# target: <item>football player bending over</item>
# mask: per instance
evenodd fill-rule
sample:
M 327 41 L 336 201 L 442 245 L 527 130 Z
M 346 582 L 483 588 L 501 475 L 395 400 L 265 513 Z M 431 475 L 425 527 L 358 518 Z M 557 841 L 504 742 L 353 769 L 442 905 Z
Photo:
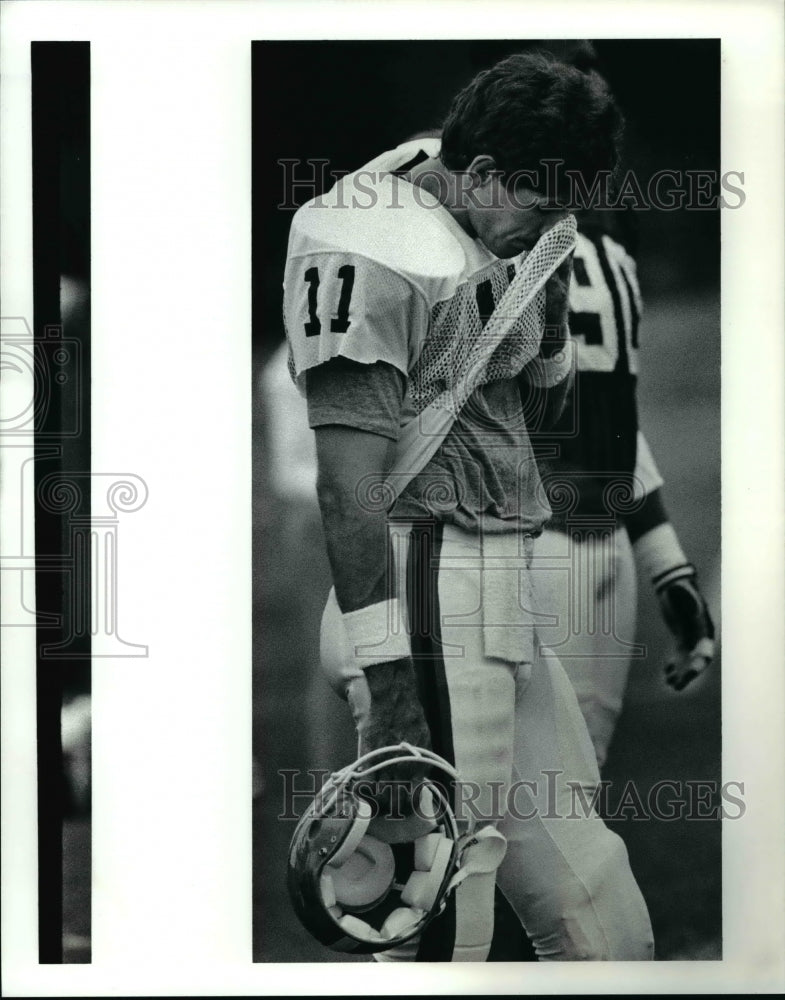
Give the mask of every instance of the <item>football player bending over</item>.
M 461 831 L 474 827 L 461 879 L 433 892 L 439 845 L 420 830 L 386 838 L 415 844 L 403 874 L 392 872 L 390 885 L 414 868 L 400 892 L 408 908 L 426 914 L 410 936 L 359 918 L 368 900 L 353 904 L 351 872 L 389 863 L 388 854 L 362 842 L 374 818 L 357 816 L 340 832 L 307 823 L 292 851 L 294 896 L 342 929 L 341 947 L 374 950 L 378 958 L 484 961 L 492 940 L 495 884 L 513 906 L 542 960 L 647 960 L 653 949 L 650 920 L 622 842 L 591 809 L 575 814 L 575 787 L 589 799 L 600 780 L 594 751 L 572 687 L 559 662 L 539 640 L 530 569 L 535 540 L 550 516 L 529 434 L 559 414 L 571 381 L 572 357 L 567 328 L 567 295 L 575 221 L 558 205 L 563 189 L 549 190 L 543 161 L 557 159 L 590 187 L 597 172 L 615 167 L 621 118 L 603 80 L 539 55 L 517 55 L 480 74 L 454 99 L 440 140 L 417 140 L 382 155 L 295 213 L 287 254 L 284 306 L 292 373 L 306 396 L 317 448 L 319 501 L 334 584 L 323 621 L 324 662 L 351 706 L 362 753 L 396 746 L 396 762 L 369 775 L 372 807 L 390 814 L 370 841 L 423 809 L 417 779 L 437 780 L 423 755 L 400 748 L 431 748 L 455 771 L 443 786 Z M 391 789 L 402 776 L 413 789 L 397 821 Z M 506 837 L 506 852 L 479 849 Z M 320 936 L 333 944 L 335 927 Z

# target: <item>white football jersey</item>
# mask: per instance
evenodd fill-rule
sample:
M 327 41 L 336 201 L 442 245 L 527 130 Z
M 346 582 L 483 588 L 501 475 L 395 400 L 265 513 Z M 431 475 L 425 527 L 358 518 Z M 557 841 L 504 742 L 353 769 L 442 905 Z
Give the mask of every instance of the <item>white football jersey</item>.
M 407 415 L 420 412 L 449 385 L 515 273 L 515 262 L 498 259 L 477 240 L 470 238 L 434 196 L 396 175 L 438 152 L 439 140 L 425 139 L 403 144 L 339 181 L 328 193 L 307 203 L 296 212 L 291 229 L 284 283 L 284 316 L 290 348 L 290 368 L 301 390 L 306 370 L 339 355 L 361 363 L 388 362 L 408 376 Z
M 290 354 L 289 369 L 302 393 L 306 391 L 306 372 L 338 356 L 364 364 L 386 362 L 407 377 L 400 419 L 399 453 L 392 474 L 402 490 L 395 504 L 395 516 L 411 518 L 434 515 L 431 485 L 436 480 L 454 484 L 449 505 L 440 501 L 439 518 L 473 530 L 539 532 L 550 511 L 542 493 L 526 424 L 521 388 L 515 376 L 538 354 L 545 317 L 545 281 L 574 245 L 574 219 L 560 220 L 531 251 L 511 260 L 498 259 L 478 240 L 469 236 L 442 204 L 425 189 L 406 180 L 405 174 L 438 154 L 440 141 L 424 139 L 403 144 L 338 181 L 330 191 L 300 207 L 292 220 L 284 282 L 284 316 Z M 441 416 L 461 414 L 454 422 L 438 420 L 442 435 L 413 420 L 432 404 Z M 496 309 L 522 265 L 521 297 Z M 551 367 L 563 364 L 547 361 L 542 365 L 547 387 Z M 464 406 L 469 392 L 475 404 Z

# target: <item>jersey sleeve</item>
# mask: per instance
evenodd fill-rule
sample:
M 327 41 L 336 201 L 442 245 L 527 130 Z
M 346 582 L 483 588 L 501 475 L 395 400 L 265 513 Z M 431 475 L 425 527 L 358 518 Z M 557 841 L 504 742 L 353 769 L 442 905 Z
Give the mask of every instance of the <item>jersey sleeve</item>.
M 284 320 L 291 353 L 291 370 L 300 391 L 305 392 L 305 373 L 333 358 L 341 357 L 361 364 L 387 363 L 406 376 L 414 362 L 427 332 L 429 317 L 428 307 L 420 291 L 395 271 L 371 259 L 346 252 L 320 252 L 291 256 L 287 261 L 284 285 Z
M 397 442 L 400 432 L 401 407 L 405 390 L 405 377 L 396 369 L 383 361 L 365 365 L 342 358 L 336 358 L 306 372 L 306 387 L 309 426 L 313 429 L 324 425 L 339 425 L 371 432 Z

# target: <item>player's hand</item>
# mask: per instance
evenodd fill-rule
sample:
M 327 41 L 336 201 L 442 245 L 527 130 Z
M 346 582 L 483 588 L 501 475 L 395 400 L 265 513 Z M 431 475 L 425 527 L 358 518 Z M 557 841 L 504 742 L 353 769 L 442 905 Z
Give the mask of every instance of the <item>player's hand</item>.
M 666 682 L 676 691 L 682 690 L 709 667 L 715 655 L 715 630 L 706 602 L 698 588 L 696 576 L 692 574 L 675 580 L 657 591 L 664 620 L 677 640 L 677 653 L 675 658 L 665 666 Z
M 418 694 L 414 669 L 411 659 L 407 657 L 366 667 L 364 672 L 369 702 L 364 708 L 358 727 L 361 754 L 405 742 L 415 747 L 430 748 L 431 743 L 429 730 Z M 428 773 L 429 764 L 412 762 L 376 772 L 373 797 L 381 809 L 390 812 L 398 807 L 410 811 L 411 790 Z M 357 685 L 353 685 L 349 692 L 350 703 L 358 698 Z M 367 697 L 363 691 L 359 697 Z
M 573 263 L 573 257 L 571 253 L 546 282 L 546 300 L 545 323 L 546 327 L 561 327 L 567 324 L 569 303 L 569 289 L 571 280 Z

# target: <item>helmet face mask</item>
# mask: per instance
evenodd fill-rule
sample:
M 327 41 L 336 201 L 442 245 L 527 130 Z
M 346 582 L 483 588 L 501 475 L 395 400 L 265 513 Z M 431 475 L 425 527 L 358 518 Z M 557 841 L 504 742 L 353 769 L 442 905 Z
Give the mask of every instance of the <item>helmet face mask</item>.
M 329 777 L 298 823 L 290 844 L 287 879 L 291 900 L 301 922 L 316 939 L 333 950 L 363 954 L 385 951 L 411 940 L 444 906 L 460 858 L 458 824 L 443 790 L 432 780 L 419 781 L 410 816 L 382 815 L 374 803 L 362 798 L 362 790 L 371 788 L 376 771 L 412 761 L 425 761 L 454 781 L 458 777 L 454 767 L 433 752 L 402 744 L 371 752 Z

